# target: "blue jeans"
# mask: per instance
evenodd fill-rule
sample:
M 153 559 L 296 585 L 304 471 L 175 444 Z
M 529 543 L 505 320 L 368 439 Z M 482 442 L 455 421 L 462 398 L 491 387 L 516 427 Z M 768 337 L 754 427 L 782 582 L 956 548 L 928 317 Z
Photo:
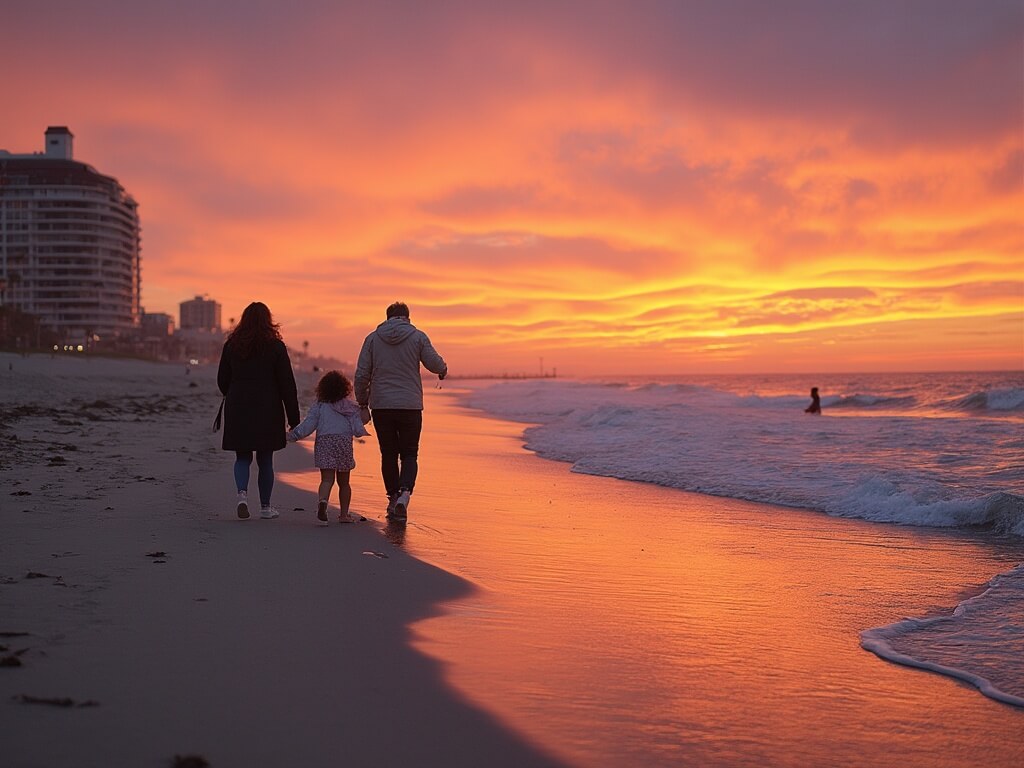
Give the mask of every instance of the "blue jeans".
M 258 486 L 261 506 L 269 506 L 274 484 L 273 450 L 255 451 L 258 470 Z M 236 460 L 234 466 L 234 475 L 236 487 L 239 491 L 247 490 L 250 476 L 250 467 L 253 460 L 253 451 L 236 451 Z
M 418 447 L 422 426 L 422 411 L 409 409 L 374 409 L 371 414 L 381 453 L 381 472 L 386 491 L 390 497 L 396 495 L 403 489 L 411 493 L 414 487 L 418 470 Z

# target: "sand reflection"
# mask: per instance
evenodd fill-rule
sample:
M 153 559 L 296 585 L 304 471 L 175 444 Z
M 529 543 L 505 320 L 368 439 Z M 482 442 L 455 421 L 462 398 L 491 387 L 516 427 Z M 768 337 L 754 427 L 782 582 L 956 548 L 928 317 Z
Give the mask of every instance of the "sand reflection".
M 421 479 L 401 542 L 413 553 L 459 573 L 481 586 L 479 595 L 452 605 L 449 614 L 416 625 L 417 646 L 446 662 L 452 685 L 517 728 L 576 763 L 595 766 L 700 764 L 847 765 L 864 764 L 963 765 L 964 756 L 985 750 L 987 765 L 1011 765 L 1019 756 L 1020 712 L 992 702 L 952 680 L 888 664 L 859 648 L 859 631 L 910 615 L 955 605 L 965 586 L 979 584 L 1021 560 L 1022 549 L 938 532 L 832 519 L 819 514 L 716 499 L 641 484 L 570 474 L 567 467 L 517 450 L 522 426 L 467 416 L 450 397 L 433 395 L 428 402 Z

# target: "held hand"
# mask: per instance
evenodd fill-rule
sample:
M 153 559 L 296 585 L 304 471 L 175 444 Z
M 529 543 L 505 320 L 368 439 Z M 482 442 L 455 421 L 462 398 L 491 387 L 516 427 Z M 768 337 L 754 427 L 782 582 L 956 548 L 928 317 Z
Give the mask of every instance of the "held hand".
M 369 407 L 365 405 L 360 407 L 360 416 L 361 420 L 364 425 L 371 421 L 371 413 Z
M 448 373 L 447 369 L 445 369 L 442 373 L 438 374 L 438 378 L 442 381 L 447 377 Z

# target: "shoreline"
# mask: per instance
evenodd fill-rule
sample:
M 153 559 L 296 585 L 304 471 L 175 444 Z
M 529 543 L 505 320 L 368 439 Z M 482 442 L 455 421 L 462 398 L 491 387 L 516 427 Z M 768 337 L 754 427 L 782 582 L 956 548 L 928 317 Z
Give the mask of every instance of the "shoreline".
M 1024 540 L 1020 519 L 1020 497 L 1008 492 L 994 492 L 981 499 L 978 505 L 992 509 L 997 501 L 1007 507 L 1003 513 L 990 514 L 986 525 L 930 525 L 877 516 L 862 508 L 858 514 L 830 513 L 821 496 L 816 504 L 808 497 L 801 503 L 767 503 L 774 509 L 807 512 L 839 519 L 860 519 L 878 526 L 878 535 L 884 538 L 887 525 L 964 539 L 984 545 L 1015 550 L 1023 554 L 1006 569 L 989 574 L 984 583 L 965 584 L 956 599 L 938 608 L 930 606 L 921 617 L 892 622 L 861 630 L 862 646 L 887 661 L 942 674 L 969 683 L 990 699 L 1017 707 L 1024 707 L 1024 679 L 1019 666 L 1011 664 L 1000 669 L 967 656 L 957 659 L 934 654 L 916 659 L 886 639 L 915 631 L 933 636 L 950 634 L 949 625 L 965 626 L 969 620 L 963 614 L 970 609 L 973 629 L 980 628 L 974 618 L 993 615 L 994 606 L 982 604 L 995 593 L 994 585 L 1006 578 L 1019 585 L 1024 574 Z M 723 491 L 694 489 L 686 467 L 677 464 L 669 475 L 657 474 L 657 461 L 644 464 L 610 458 L 610 445 L 602 445 L 591 436 L 560 442 L 556 435 L 562 423 L 571 434 L 579 421 L 593 422 L 593 430 L 611 443 L 623 433 L 601 428 L 638 416 L 635 404 L 620 403 L 606 404 L 600 409 L 585 399 L 569 416 L 555 408 L 572 406 L 565 396 L 538 397 L 540 404 L 526 405 L 527 400 L 469 392 L 464 399 L 464 405 L 483 416 L 502 419 L 507 413 L 521 425 L 524 448 L 544 460 L 559 462 L 581 474 L 650 484 L 718 499 L 727 505 L 743 499 L 760 505 L 768 494 L 764 487 L 738 495 Z M 1003 634 L 1004 645 L 994 635 L 986 646 L 980 637 L 973 638 L 972 652 L 990 651 L 992 658 L 1013 653 L 1024 654 L 1024 647 Z M 640 445 L 630 436 L 623 440 L 626 453 Z M 1017 616 L 1010 608 L 1002 619 L 1012 623 Z M 536 414 L 548 417 L 539 421 L 529 418 L 531 407 Z M 997 619 L 989 618 L 986 626 L 994 629 Z M 784 458 L 770 455 L 768 460 Z

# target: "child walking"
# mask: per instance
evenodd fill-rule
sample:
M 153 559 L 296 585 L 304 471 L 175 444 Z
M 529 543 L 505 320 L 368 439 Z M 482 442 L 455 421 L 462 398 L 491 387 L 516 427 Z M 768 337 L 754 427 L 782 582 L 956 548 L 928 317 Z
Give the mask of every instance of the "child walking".
M 358 405 L 351 399 L 352 385 L 349 379 L 336 370 L 326 372 L 316 386 L 316 402 L 310 409 L 305 419 L 286 435 L 289 441 L 296 441 L 316 432 L 314 451 L 314 464 L 321 472 L 317 508 L 317 523 L 322 526 L 328 525 L 328 507 L 331 490 L 336 479 L 339 487 L 340 523 L 354 522 L 349 512 L 351 497 L 350 472 L 355 466 L 353 450 L 353 437 L 367 436 Z

